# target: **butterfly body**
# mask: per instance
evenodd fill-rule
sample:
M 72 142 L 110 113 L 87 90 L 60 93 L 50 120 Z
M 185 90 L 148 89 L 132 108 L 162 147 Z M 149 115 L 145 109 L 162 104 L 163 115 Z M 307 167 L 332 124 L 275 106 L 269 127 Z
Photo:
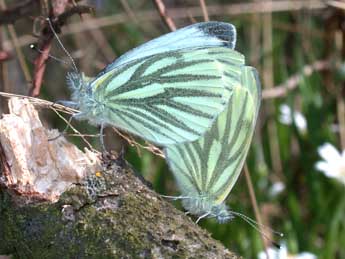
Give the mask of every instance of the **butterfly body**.
M 177 182 L 179 188 L 182 193 L 181 197 L 184 208 L 191 213 L 200 217 L 216 217 L 220 223 L 232 218 L 232 216 L 224 202 L 236 182 L 244 163 L 250 144 L 254 130 L 260 102 L 260 86 L 255 69 L 245 66 L 240 66 L 240 73 L 233 76 L 237 77 L 238 83 L 231 87 L 232 90 L 227 108 L 221 113 L 210 129 L 206 132 L 204 136 L 198 140 L 193 142 L 170 146 L 165 149 L 166 158 Z

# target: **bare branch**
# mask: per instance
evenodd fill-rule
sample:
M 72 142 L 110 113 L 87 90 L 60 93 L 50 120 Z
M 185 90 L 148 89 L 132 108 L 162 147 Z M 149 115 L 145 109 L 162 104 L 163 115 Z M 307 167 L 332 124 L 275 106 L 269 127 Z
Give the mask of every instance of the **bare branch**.
M 0 63 L 8 60 L 12 58 L 11 54 L 6 51 L 0 51 Z
M 326 61 L 320 60 L 313 63 L 314 64 L 304 66 L 301 73 L 298 73 L 292 76 L 283 83 L 274 87 L 270 89 L 265 89 L 262 94 L 263 99 L 267 99 L 278 98 L 286 96 L 288 92 L 295 89 L 299 84 L 304 77 L 309 76 L 313 73 L 317 71 L 321 71 L 326 70 L 331 68 L 331 65 L 329 61 Z
M 156 0 L 154 1 L 156 5 L 160 15 L 161 16 L 163 20 L 171 31 L 175 31 L 177 27 L 176 26 L 174 22 L 170 16 L 168 16 L 164 3 L 160 0 Z
M 40 8 L 40 1 L 38 0 L 24 0 L 26 1 L 22 1 L 13 7 L 6 10 L 4 10 L 0 11 L 0 25 L 3 24 L 11 24 L 15 22 L 17 20 L 31 15 Z
M 46 66 L 46 61 L 48 60 L 52 42 L 54 35 L 50 28 L 48 24 L 47 24 L 42 30 L 42 34 L 40 39 L 39 48 L 41 50 L 38 56 L 34 61 L 35 66 L 34 73 L 33 83 L 29 93 L 30 96 L 39 96 L 41 87 L 43 80 L 44 74 Z M 52 23 L 53 27 L 57 32 L 61 32 L 61 26 L 63 26 L 66 22 L 69 17 L 75 14 L 91 13 L 93 10 L 93 8 L 88 6 L 73 6 L 73 7 L 65 11 L 59 15 L 56 19 L 52 19 Z M 61 11 L 61 6 L 57 6 L 59 7 L 59 14 Z
M 202 9 L 204 18 L 204 21 L 207 21 L 205 22 L 209 21 L 209 17 L 206 5 L 205 0 L 200 0 L 200 5 Z

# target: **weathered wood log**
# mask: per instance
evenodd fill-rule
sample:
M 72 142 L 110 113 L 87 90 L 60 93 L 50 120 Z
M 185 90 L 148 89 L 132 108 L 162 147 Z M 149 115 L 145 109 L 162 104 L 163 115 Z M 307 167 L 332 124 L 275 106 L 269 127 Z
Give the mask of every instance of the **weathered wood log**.
M 62 137 L 52 141 L 47 140 L 59 133 L 44 128 L 33 105 L 27 99 L 10 99 L 10 114 L 4 115 L 0 122 L 0 254 L 11 254 L 15 258 L 239 258 L 217 241 L 211 238 L 210 234 L 201 228 L 182 212 L 177 210 L 148 187 L 144 180 L 140 178 L 126 161 L 121 158 L 104 157 L 100 159 L 97 154 L 89 150 L 82 152 Z

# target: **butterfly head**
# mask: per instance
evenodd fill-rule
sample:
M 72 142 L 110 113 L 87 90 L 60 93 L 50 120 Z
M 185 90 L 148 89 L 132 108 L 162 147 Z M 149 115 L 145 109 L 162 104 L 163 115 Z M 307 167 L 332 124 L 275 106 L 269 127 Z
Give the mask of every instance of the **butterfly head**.
M 85 87 L 86 89 L 86 84 L 85 75 L 82 73 L 72 72 L 68 72 L 66 78 L 67 84 L 70 89 L 73 93 L 77 91 L 82 91 Z
M 85 76 L 84 73 L 69 72 L 66 77 L 67 84 L 69 88 L 72 93 L 71 99 L 76 103 L 81 104 L 81 103 L 85 103 L 85 99 L 89 97 L 92 93 L 90 83 L 90 79 Z
M 88 78 L 82 73 L 69 72 L 66 77 L 67 83 L 72 93 L 71 96 L 72 102 L 75 103 L 75 108 L 79 110 L 78 119 L 87 119 L 93 124 L 98 125 L 103 123 L 102 115 L 100 116 L 104 109 L 104 105 L 97 100 L 94 96 L 91 85 L 92 78 Z
M 192 214 L 193 214 L 200 217 L 198 219 L 207 217 L 208 218 L 214 218 L 220 223 L 224 223 L 232 219 L 233 215 L 229 212 L 228 208 L 223 202 L 221 203 L 216 203 L 215 199 L 214 199 L 208 195 L 200 195 L 196 197 L 191 196 L 187 196 L 182 200 L 182 204 L 185 209 Z

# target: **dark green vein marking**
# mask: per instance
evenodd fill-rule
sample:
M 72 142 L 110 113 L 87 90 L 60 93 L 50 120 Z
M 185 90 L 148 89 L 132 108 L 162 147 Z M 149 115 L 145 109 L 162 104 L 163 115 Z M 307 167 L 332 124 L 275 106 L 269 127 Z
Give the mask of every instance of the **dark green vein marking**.
M 160 119 L 160 120 L 165 121 L 171 125 L 175 127 L 192 133 L 196 135 L 200 135 L 198 134 L 200 133 L 190 127 L 182 121 L 173 116 L 169 113 L 163 109 L 159 107 L 155 107 L 147 105 L 145 108 L 147 110 L 153 115 Z M 171 129 L 171 131 L 172 131 L 179 135 L 180 134 Z
M 156 55 L 148 59 L 137 68 L 135 72 L 134 72 L 129 80 L 130 81 L 138 80 L 146 71 L 146 70 L 159 61 L 160 61 L 163 59 L 169 59 L 165 56 L 160 55 Z M 169 58 L 171 58 L 170 56 Z M 176 58 L 177 60 L 177 57 Z
M 188 145 L 185 145 L 186 152 L 190 158 L 192 162 L 191 162 L 193 166 L 194 170 L 192 171 L 195 172 L 198 174 L 198 172 L 200 172 L 197 161 L 192 150 L 192 149 L 191 145 L 187 144 Z M 197 177 L 201 175 L 195 175 L 194 178 L 197 179 L 199 178 Z
M 166 138 L 171 140 L 175 140 L 172 138 L 168 135 L 160 131 L 159 128 L 155 127 L 152 125 L 147 121 L 136 115 L 126 111 L 122 110 L 121 109 L 121 113 L 134 121 L 136 121 L 142 124 L 143 127 L 145 127 L 150 130 L 165 137 Z M 110 109 L 112 109 L 111 106 Z M 140 132 L 139 130 L 138 132 Z
M 177 110 L 191 114 L 198 117 L 202 117 L 210 119 L 214 118 L 213 117 L 213 116 L 202 111 L 191 107 L 191 106 L 183 104 L 179 102 L 171 100 L 167 100 L 166 105 Z
M 205 80 L 214 80 L 222 78 L 220 77 L 222 76 L 210 75 L 186 75 L 180 74 L 182 75 L 170 76 L 163 76 L 159 77 L 145 76 L 137 80 L 133 80 L 129 81 L 121 86 L 114 89 L 110 91 L 106 94 L 106 98 L 116 97 L 118 95 L 123 93 L 127 93 L 135 90 L 140 89 L 153 84 L 161 84 L 159 85 L 170 84 L 188 82 L 198 81 Z
M 224 192 L 227 188 L 229 186 L 229 182 L 231 181 L 225 181 L 223 185 L 219 188 L 219 190 L 212 194 L 215 196 L 215 197 L 220 195 L 224 193 Z M 235 167 L 235 168 L 239 168 L 240 165 L 242 161 L 242 159 L 239 159 Z M 234 174 L 230 175 L 233 176 L 234 176 Z
M 185 165 L 188 171 L 186 172 L 185 173 L 182 169 L 181 172 L 182 174 L 189 179 L 190 179 L 192 185 L 196 187 L 197 190 L 200 191 L 200 187 L 199 187 L 197 179 L 192 175 L 189 173 L 192 172 L 192 168 L 190 166 L 189 162 L 186 160 L 187 156 L 184 151 L 183 147 L 178 146 L 174 146 L 181 155 L 182 161 Z
M 146 119 L 146 121 L 148 121 L 168 130 L 169 131 L 171 131 L 170 126 L 169 128 L 168 124 L 162 122 L 157 119 L 154 115 L 150 115 L 137 109 L 136 109 L 129 107 L 128 106 L 127 110 L 132 112 L 134 114 L 138 115 L 142 118 Z
M 210 63 L 215 61 L 211 59 L 199 59 L 201 60 L 187 61 L 181 61 L 177 60 L 177 62 L 173 64 L 168 65 L 157 70 L 157 71 L 150 74 L 148 75 L 153 77 L 160 76 L 164 76 L 164 74 L 166 74 L 170 72 L 174 72 L 180 70 L 180 69 L 184 69 L 188 67 L 193 66 L 197 64 L 200 65 L 204 63 Z
M 133 125 L 135 124 L 132 124 L 129 120 L 128 121 L 126 117 L 121 114 L 121 111 L 114 108 L 110 108 L 111 112 L 114 113 L 114 116 L 117 116 L 129 126 L 129 128 L 130 128 L 136 131 L 137 132 L 139 132 L 136 126 Z
M 97 89 L 101 89 L 103 96 L 105 96 L 105 92 L 107 88 L 107 87 L 112 80 L 118 76 L 124 73 L 128 70 L 134 66 L 135 66 L 144 60 L 143 58 L 141 59 L 139 59 L 124 65 L 114 70 L 113 74 L 109 75 L 108 78 L 103 81 L 100 86 L 97 87 Z
M 228 143 L 228 139 L 224 138 L 222 138 L 223 147 L 215 168 L 209 183 L 208 184 L 207 188 L 209 189 L 219 178 L 227 166 L 233 162 L 233 159 L 229 157 L 230 153 L 234 153 L 234 150 L 233 150 L 235 142 L 238 140 L 238 137 L 241 130 L 246 130 L 246 128 L 243 128 L 243 114 L 244 116 L 248 106 L 247 103 L 248 94 L 246 91 L 246 93 L 240 113 L 241 115 L 238 120 L 235 124 L 235 130 L 232 136 L 231 135 L 231 140 L 229 144 Z M 240 149 L 239 150 L 235 151 L 236 154 L 237 151 L 240 153 L 244 150 Z M 242 147 L 246 142 L 247 141 L 244 141 L 241 146 Z

